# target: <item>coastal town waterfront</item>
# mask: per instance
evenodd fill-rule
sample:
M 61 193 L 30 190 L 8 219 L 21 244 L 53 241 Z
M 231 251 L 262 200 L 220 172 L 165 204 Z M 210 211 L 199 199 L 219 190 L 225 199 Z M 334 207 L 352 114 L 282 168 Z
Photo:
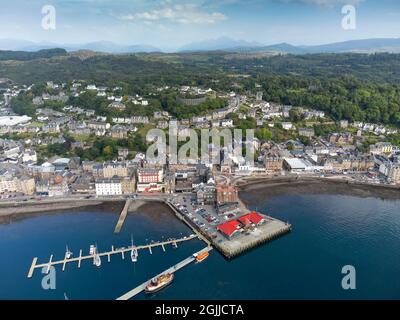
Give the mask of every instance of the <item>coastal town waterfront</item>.
M 296 226 L 291 233 L 275 241 L 260 246 L 233 260 L 225 260 L 215 249 L 203 263 L 189 265 L 177 273 L 172 285 L 154 296 L 138 295 L 135 299 L 330 299 L 398 299 L 399 284 L 391 279 L 399 272 L 397 246 L 399 239 L 400 223 L 396 208 L 400 205 L 398 200 L 385 200 L 372 197 L 362 198 L 351 196 L 335 195 L 333 187 L 330 194 L 307 194 L 309 190 L 304 186 L 304 194 L 274 195 L 266 200 L 269 190 L 258 186 L 258 193 L 253 190 L 241 193 L 241 197 L 251 209 L 263 212 L 274 212 L 274 216 L 283 221 L 289 220 Z M 25 277 L 34 254 L 45 259 L 53 252 L 56 258 L 63 259 L 66 244 L 75 255 L 80 247 L 89 250 L 89 244 L 96 243 L 102 251 L 114 245 L 121 247 L 131 243 L 131 234 L 136 245 L 173 237 L 189 236 L 192 231 L 174 217 L 167 206 L 151 202 L 128 215 L 120 234 L 113 233 L 121 205 L 115 206 L 111 204 L 83 211 L 79 209 L 36 216 L 0 226 L 2 246 L 0 250 L 3 258 L 0 277 L 3 284 L 0 294 L 2 299 L 64 299 L 64 292 L 70 300 L 83 299 L 115 299 L 145 281 L 204 247 L 204 243 L 197 239 L 181 245 L 176 249 L 168 247 L 165 252 L 160 248 L 155 251 L 139 253 L 138 263 L 133 264 L 128 257 L 124 260 L 119 257 L 112 258 L 111 263 L 103 262 L 101 268 L 95 268 L 90 261 L 82 264 L 81 269 L 69 265 L 63 273 L 60 267 L 56 267 L 57 282 L 55 290 L 43 290 L 41 283 L 45 275 L 38 271 L 30 281 Z M 357 290 L 347 292 L 341 288 L 341 267 L 352 263 L 357 269 Z M 187 286 L 188 280 L 193 285 Z

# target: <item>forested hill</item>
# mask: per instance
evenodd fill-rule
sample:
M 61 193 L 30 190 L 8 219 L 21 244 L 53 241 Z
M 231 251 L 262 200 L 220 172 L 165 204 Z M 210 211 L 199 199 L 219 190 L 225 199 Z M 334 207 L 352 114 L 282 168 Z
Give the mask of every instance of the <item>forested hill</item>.
M 41 50 L 36 52 L 14 51 L 4 51 L 0 50 L 0 61 L 11 60 L 22 61 L 26 61 L 38 59 L 45 59 L 54 57 L 59 56 L 63 56 L 67 55 L 67 51 L 63 49 L 48 49 L 44 50 Z
M 0 61 L 0 75 L 21 84 L 39 83 L 52 80 L 65 82 L 75 79 L 86 80 L 100 85 L 113 86 L 120 84 L 127 86 L 129 94 L 146 92 L 149 86 L 197 85 L 211 87 L 216 90 L 228 92 L 233 91 L 240 93 L 263 91 L 267 101 L 314 108 L 328 112 L 336 120 L 344 119 L 393 124 L 400 126 L 400 54 L 329 54 L 287 55 L 251 58 L 239 54 L 234 55 L 223 52 L 209 52 L 207 53 L 164 54 L 110 55 L 79 56 L 71 53 L 65 56 L 58 56 L 47 59 L 38 59 L 27 61 Z
M 297 77 L 318 78 L 341 77 L 346 75 L 353 76 L 362 81 L 369 81 L 377 83 L 400 83 L 400 54 L 318 54 L 296 55 L 281 55 L 269 57 L 256 57 L 250 58 L 238 54 L 234 55 L 222 52 L 175 54 L 101 55 L 96 55 L 82 58 L 75 54 L 68 54 L 62 49 L 52 49 L 35 52 L 22 52 L 0 51 L 0 71 L 2 76 L 24 84 L 50 80 L 66 81 L 76 79 L 85 79 L 95 81 L 114 80 L 135 81 L 142 79 L 178 80 L 183 76 L 187 76 L 191 79 L 196 78 L 201 79 L 218 74 L 243 74 L 255 76 L 264 75 L 287 75 Z M 16 60 L 20 63 L 11 63 L 3 60 Z

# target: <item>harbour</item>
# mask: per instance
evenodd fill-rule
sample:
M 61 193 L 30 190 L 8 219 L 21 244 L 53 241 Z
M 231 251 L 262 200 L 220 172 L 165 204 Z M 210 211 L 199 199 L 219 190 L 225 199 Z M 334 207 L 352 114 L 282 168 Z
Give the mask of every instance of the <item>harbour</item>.
M 142 292 L 132 298 L 137 300 L 160 299 L 214 299 L 298 299 L 327 298 L 332 299 L 383 298 L 390 299 L 398 297 L 399 286 L 390 279 L 399 272 L 397 247 L 400 227 L 398 216 L 395 212 L 400 202 L 372 198 L 362 199 L 355 197 L 331 195 L 285 195 L 274 197 L 265 202 L 258 200 L 252 192 L 243 195 L 243 199 L 249 205 L 249 209 L 264 212 L 272 212 L 281 221 L 290 221 L 296 226 L 295 231 L 280 239 L 248 251 L 232 260 L 227 260 L 215 250 L 210 251 L 209 257 L 202 263 L 189 263 L 177 273 L 172 285 L 151 296 L 146 295 Z M 164 205 L 155 203 L 141 208 L 128 216 L 118 236 L 113 233 L 120 211 L 113 207 L 38 216 L 15 223 L 1 226 L 0 237 L 3 245 L 0 250 L 3 259 L 0 276 L 2 284 L 0 297 L 12 299 L 64 299 L 64 292 L 70 300 L 85 299 L 116 299 L 204 248 L 204 242 L 197 238 L 181 243 L 176 250 L 167 245 L 165 254 L 161 247 L 154 248 L 152 255 L 147 249 L 140 252 L 138 263 L 132 263 L 128 252 L 123 260 L 120 254 L 110 258 L 112 263 L 106 263 L 106 256 L 100 268 L 93 267 L 92 259 L 82 261 L 80 270 L 76 262 L 67 265 L 64 273 L 61 264 L 55 267 L 57 283 L 55 290 L 42 290 L 41 281 L 46 275 L 36 269 L 31 279 L 27 280 L 27 274 L 32 262 L 32 254 L 39 257 L 39 263 L 48 262 L 50 254 L 54 254 L 53 261 L 63 260 L 66 243 L 76 258 L 81 247 L 87 252 L 89 243 L 97 243 L 102 252 L 113 246 L 121 247 L 131 243 L 131 233 L 135 244 L 144 244 L 165 238 L 189 236 L 192 232 L 179 219 L 173 219 Z M 360 279 L 364 279 L 357 291 L 347 292 L 340 287 L 342 265 L 351 264 L 357 268 Z M 374 282 L 368 274 L 374 274 Z M 393 255 L 384 254 L 389 250 Z M 309 269 L 311 261 L 314 267 Z M 390 229 L 381 227 L 389 225 Z
M 286 233 L 291 230 L 291 225 L 275 219 L 254 212 L 244 215 L 238 220 L 232 220 L 221 225 L 216 228 L 219 232 L 227 234 L 224 230 L 223 226 L 235 221 L 239 224 L 240 220 L 244 229 L 237 228 L 234 233 L 237 231 L 245 234 L 238 236 L 233 240 L 229 238 L 221 240 L 216 237 L 211 237 L 201 228 L 187 217 L 187 205 L 184 211 L 177 202 L 182 200 L 186 202 L 185 196 L 181 196 L 173 198 L 165 198 L 157 196 L 153 197 L 148 197 L 140 199 L 127 198 L 120 214 L 114 230 L 114 234 L 119 234 L 129 213 L 131 206 L 135 201 L 150 202 L 158 201 L 163 203 L 170 208 L 178 220 L 183 223 L 193 231 L 192 235 L 177 239 L 170 239 L 139 246 L 134 245 L 132 239 L 131 246 L 116 248 L 113 244 L 110 251 L 99 252 L 96 245 L 90 245 L 89 255 L 83 255 L 83 250 L 79 249 L 79 257 L 72 257 L 73 253 L 68 248 L 68 246 L 63 260 L 53 260 L 53 254 L 51 254 L 48 262 L 38 263 L 38 257 L 34 257 L 27 276 L 29 279 L 32 278 L 35 270 L 40 269 L 45 270 L 44 273 L 49 274 L 51 267 L 62 265 L 62 271 L 64 272 L 67 265 L 75 263 L 80 270 L 82 261 L 92 260 L 94 266 L 101 267 L 101 258 L 107 258 L 107 262 L 111 263 L 111 256 L 120 255 L 123 261 L 125 258 L 125 254 L 130 252 L 132 262 L 136 263 L 139 250 L 147 250 L 151 256 L 154 248 L 161 248 L 163 252 L 166 252 L 166 246 L 178 247 L 178 243 L 189 241 L 196 238 L 204 242 L 207 246 L 159 274 L 156 278 L 165 277 L 173 274 L 188 265 L 194 261 L 201 261 L 206 259 L 214 246 L 223 256 L 229 259 L 233 258 L 251 249 Z M 133 298 L 144 290 L 153 281 L 150 279 L 118 298 L 120 300 L 127 300 Z M 261 221 L 254 221 L 253 219 L 258 217 Z M 217 214 L 211 207 L 210 212 Z

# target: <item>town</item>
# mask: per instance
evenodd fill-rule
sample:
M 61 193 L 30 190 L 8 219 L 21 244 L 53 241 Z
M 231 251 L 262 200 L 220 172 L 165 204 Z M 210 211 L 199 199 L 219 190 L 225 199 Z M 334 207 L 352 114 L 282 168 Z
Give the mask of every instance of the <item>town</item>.
M 277 104 L 263 100 L 263 92 L 256 87 L 245 95 L 232 92 L 221 92 L 196 86 L 158 87 L 133 96 L 127 95 L 121 87 L 111 88 L 81 81 L 66 83 L 48 82 L 44 84 L 19 86 L 7 79 L 2 79 L 2 96 L 0 114 L 0 193 L 2 202 L 42 201 L 46 199 L 134 199 L 141 196 L 160 196 L 168 199 L 169 204 L 228 257 L 232 257 L 244 250 L 290 229 L 290 225 L 263 214 L 247 210 L 238 197 L 238 182 L 279 177 L 312 177 L 328 179 L 339 179 L 355 183 L 395 187 L 400 184 L 400 147 L 389 142 L 398 133 L 397 129 L 389 126 L 343 120 L 336 122 L 323 111 L 295 106 Z M 149 130 L 155 128 L 167 131 L 172 123 L 177 129 L 178 136 L 189 137 L 188 129 L 255 129 L 255 135 L 250 142 L 255 151 L 255 161 L 247 162 L 245 158 L 232 154 L 232 148 L 219 149 L 210 142 L 207 149 L 210 157 L 223 154 L 222 158 L 230 158 L 231 163 L 207 164 L 196 161 L 181 163 L 158 163 L 146 158 L 146 150 L 149 144 L 146 135 Z M 155 109 L 164 92 L 174 97 L 173 103 L 184 108 L 208 105 L 213 107 L 188 118 L 173 117 L 168 111 Z M 91 108 L 79 104 L 81 97 L 101 103 Z M 140 110 L 137 115 L 131 110 Z

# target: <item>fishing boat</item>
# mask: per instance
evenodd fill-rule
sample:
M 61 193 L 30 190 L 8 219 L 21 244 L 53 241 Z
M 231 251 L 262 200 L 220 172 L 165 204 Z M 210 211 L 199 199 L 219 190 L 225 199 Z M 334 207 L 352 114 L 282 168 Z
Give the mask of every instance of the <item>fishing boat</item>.
M 66 252 L 65 257 L 66 259 L 70 259 L 72 257 L 73 253 L 69 250 L 68 246 L 66 246 Z
M 151 294 L 159 291 L 167 286 L 173 282 L 174 276 L 173 274 L 164 274 L 166 275 L 161 275 L 161 276 L 152 280 L 151 281 L 145 288 L 145 292 L 148 294 Z

